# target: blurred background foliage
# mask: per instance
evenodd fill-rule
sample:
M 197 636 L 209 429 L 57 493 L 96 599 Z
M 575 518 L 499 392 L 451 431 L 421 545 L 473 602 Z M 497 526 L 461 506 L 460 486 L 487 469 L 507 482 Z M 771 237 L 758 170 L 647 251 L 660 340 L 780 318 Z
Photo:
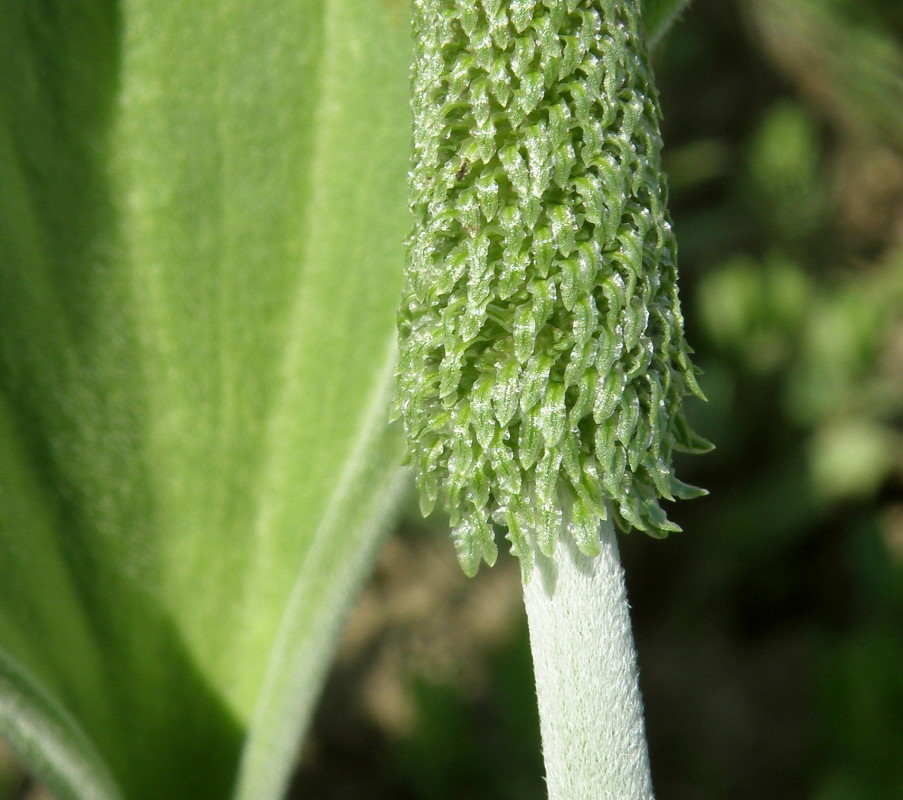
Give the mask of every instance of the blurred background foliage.
M 690 406 L 695 428 L 718 446 L 712 454 L 680 463 L 681 478 L 710 489 L 710 497 L 676 506 L 672 515 L 687 531 L 658 543 L 637 535 L 621 538 L 639 655 L 654 778 L 659 800 L 799 800 L 890 800 L 903 797 L 903 4 L 896 0 L 697 0 L 655 54 L 675 224 L 680 243 L 683 305 L 709 403 Z M 355 611 L 299 767 L 291 796 L 311 800 L 541 800 L 544 796 L 530 662 L 516 567 L 509 558 L 469 582 L 460 574 L 441 521 L 421 521 L 412 502 Z M 46 797 L 5 753 L 0 752 L 0 798 Z

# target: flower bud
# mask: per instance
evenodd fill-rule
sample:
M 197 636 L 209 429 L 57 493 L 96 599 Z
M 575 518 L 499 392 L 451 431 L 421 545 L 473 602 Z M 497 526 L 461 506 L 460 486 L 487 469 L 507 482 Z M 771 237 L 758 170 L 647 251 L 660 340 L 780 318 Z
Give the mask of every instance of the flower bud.
M 676 529 L 657 502 L 700 493 L 676 480 L 670 463 L 673 449 L 702 450 L 706 444 L 688 429 L 680 409 L 686 393 L 700 394 L 688 356 L 677 293 L 676 246 L 666 207 L 667 190 L 660 163 L 659 109 L 640 29 L 638 0 L 414 0 L 415 51 L 413 78 L 414 156 L 409 182 L 413 223 L 399 323 L 400 349 L 395 415 L 403 418 L 409 456 L 428 508 L 439 495 L 451 515 L 454 542 L 465 573 L 496 560 L 493 523 L 503 527 L 528 579 L 536 550 L 550 556 L 564 531 L 588 557 L 598 553 L 597 522 L 611 512 L 620 529 L 636 528 L 658 537 Z

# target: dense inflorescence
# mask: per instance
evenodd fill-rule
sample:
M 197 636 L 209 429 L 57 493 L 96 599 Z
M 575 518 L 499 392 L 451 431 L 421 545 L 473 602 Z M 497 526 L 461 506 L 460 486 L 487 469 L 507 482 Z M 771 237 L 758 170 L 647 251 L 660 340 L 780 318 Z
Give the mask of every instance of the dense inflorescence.
M 666 187 L 660 165 L 659 109 L 639 25 L 639 0 L 414 0 L 416 56 L 413 69 L 414 154 L 410 182 L 414 224 L 399 322 L 400 353 L 395 414 L 402 417 L 425 515 L 441 496 L 450 512 L 458 557 L 468 575 L 496 558 L 493 523 L 503 527 L 528 579 L 536 550 L 550 556 L 564 530 L 587 556 L 598 552 L 598 522 L 611 512 L 621 529 L 637 528 L 659 537 L 674 529 L 657 501 L 700 493 L 675 479 L 670 462 L 673 449 L 699 450 L 705 446 L 687 427 L 680 407 L 686 393 L 700 394 L 687 353 L 677 293 L 675 243 L 666 208 Z

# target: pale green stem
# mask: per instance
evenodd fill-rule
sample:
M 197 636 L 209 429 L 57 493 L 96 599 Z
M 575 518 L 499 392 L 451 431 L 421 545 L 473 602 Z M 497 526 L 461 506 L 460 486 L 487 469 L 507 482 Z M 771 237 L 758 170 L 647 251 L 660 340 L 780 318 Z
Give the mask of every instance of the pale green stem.
M 533 577 L 523 586 L 534 663 L 549 800 L 649 800 L 653 798 L 635 654 L 622 569 L 614 530 L 610 521 L 601 524 L 601 554 L 593 559 L 581 555 L 566 536 L 560 539 L 554 558 L 539 557 Z

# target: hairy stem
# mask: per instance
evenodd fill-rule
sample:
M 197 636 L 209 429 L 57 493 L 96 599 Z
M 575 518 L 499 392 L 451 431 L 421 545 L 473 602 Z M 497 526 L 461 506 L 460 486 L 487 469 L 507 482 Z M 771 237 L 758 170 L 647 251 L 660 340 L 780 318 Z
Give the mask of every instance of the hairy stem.
M 653 797 L 634 649 L 622 569 L 613 525 L 608 521 L 601 524 L 601 554 L 594 559 L 582 555 L 567 537 L 563 537 L 553 558 L 539 557 L 533 577 L 523 586 L 534 663 L 549 800 L 649 800 Z

